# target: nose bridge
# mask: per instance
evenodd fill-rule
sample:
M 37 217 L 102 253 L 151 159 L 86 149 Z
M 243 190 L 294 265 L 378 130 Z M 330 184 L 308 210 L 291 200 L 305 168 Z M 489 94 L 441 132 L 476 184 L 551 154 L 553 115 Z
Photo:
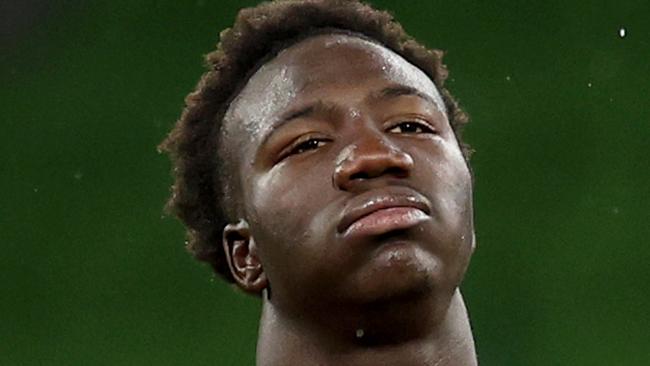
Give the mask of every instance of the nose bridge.
M 340 161 L 354 161 L 360 159 L 371 159 L 397 153 L 399 149 L 383 135 L 383 133 L 375 128 L 367 127 L 363 127 L 364 131 L 359 131 L 363 128 L 361 126 L 354 138 L 350 143 L 350 147 L 347 151 L 348 154 L 344 156 L 340 156 Z
M 374 127 L 371 123 L 359 123 L 355 127 L 354 136 L 341 151 L 336 159 L 333 180 L 335 186 L 340 189 L 349 190 L 359 183 L 385 175 L 389 175 L 400 178 L 408 176 L 413 166 L 413 160 L 410 155 L 395 144 L 391 140 L 383 131 Z

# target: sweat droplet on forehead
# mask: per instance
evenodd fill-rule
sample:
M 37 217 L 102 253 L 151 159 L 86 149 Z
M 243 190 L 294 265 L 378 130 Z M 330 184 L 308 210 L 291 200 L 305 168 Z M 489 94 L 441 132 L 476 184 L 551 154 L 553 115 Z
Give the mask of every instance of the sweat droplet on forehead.
M 385 84 L 405 85 L 428 95 L 442 113 L 446 113 L 443 101 L 434 83 L 425 73 L 394 52 L 378 44 L 353 36 L 336 34 L 316 36 L 302 41 L 284 50 L 253 74 L 241 92 L 233 101 L 225 116 L 224 131 L 235 130 L 243 132 L 236 144 L 244 144 L 251 149 L 272 131 L 274 122 L 287 110 L 308 99 L 336 99 L 339 90 L 364 87 L 373 81 Z M 343 100 L 352 105 L 357 101 Z M 361 99 L 367 93 L 358 93 Z
M 382 55 L 385 57 L 384 65 L 382 65 L 382 70 L 388 74 L 396 81 L 404 81 L 411 86 L 429 95 L 435 103 L 437 107 L 442 113 L 446 114 L 446 109 L 443 101 L 433 81 L 422 71 L 395 53 L 385 48 L 381 48 Z
M 295 97 L 296 91 L 291 73 L 290 67 L 285 65 L 265 64 L 251 77 L 242 91 L 232 102 L 229 109 L 224 117 L 224 121 L 236 121 L 237 128 L 242 128 L 251 136 L 258 135 L 265 119 L 274 114 L 279 110 L 287 107 Z M 228 123 L 229 126 L 223 129 L 230 129 L 234 128 L 233 124 Z
M 307 67 L 301 70 L 305 73 L 301 75 L 306 82 L 298 87 L 302 90 L 307 91 L 317 89 L 325 82 L 346 85 L 353 87 L 366 80 L 370 74 L 395 84 L 408 86 L 428 95 L 442 113 L 447 113 L 444 103 L 433 81 L 421 70 L 393 51 L 382 46 L 366 40 L 349 36 L 328 36 L 346 39 L 344 42 L 325 41 L 325 46 L 310 52 L 303 62 Z M 337 57 L 329 57 L 327 64 L 323 60 L 334 53 Z

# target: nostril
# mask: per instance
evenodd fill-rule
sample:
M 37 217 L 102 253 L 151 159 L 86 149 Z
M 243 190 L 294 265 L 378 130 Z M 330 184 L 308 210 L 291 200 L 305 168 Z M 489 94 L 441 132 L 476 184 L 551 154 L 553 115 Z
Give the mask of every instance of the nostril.
M 363 179 L 368 179 L 369 177 L 369 175 L 365 172 L 359 172 L 352 174 L 349 178 L 350 180 Z
M 391 167 L 387 169 L 386 169 L 384 173 L 385 174 L 391 175 L 398 178 L 406 178 L 408 175 L 408 171 L 399 167 Z
M 376 176 L 386 175 L 390 175 L 397 178 L 404 178 L 408 177 L 408 172 L 404 169 L 397 167 L 391 167 L 386 169 Z M 369 179 L 375 175 L 371 176 L 368 172 L 364 171 L 360 171 L 350 175 L 349 180 L 365 180 Z

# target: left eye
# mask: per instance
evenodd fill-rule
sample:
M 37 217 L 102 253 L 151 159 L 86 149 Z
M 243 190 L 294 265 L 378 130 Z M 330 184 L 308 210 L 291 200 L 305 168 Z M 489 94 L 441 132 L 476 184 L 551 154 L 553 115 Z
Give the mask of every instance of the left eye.
M 388 129 L 388 132 L 395 133 L 415 134 L 420 133 L 435 133 L 435 131 L 429 126 L 423 123 L 414 121 L 404 121 Z

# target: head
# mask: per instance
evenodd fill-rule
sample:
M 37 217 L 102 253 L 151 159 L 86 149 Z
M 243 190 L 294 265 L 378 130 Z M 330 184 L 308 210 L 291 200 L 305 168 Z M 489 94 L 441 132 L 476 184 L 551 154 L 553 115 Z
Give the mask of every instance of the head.
M 217 273 L 252 294 L 271 289 L 274 300 L 287 308 L 307 305 L 327 299 L 342 303 L 361 303 L 430 290 L 451 296 L 466 270 L 474 244 L 472 216 L 471 175 L 467 163 L 469 149 L 462 142 L 460 132 L 467 119 L 444 86 L 446 71 L 441 62 L 442 52 L 429 50 L 410 39 L 390 16 L 355 1 L 315 0 L 274 2 L 241 12 L 232 30 L 223 33 L 219 48 L 207 57 L 210 69 L 189 97 L 183 115 L 162 147 L 172 153 L 176 180 L 169 206 L 188 226 L 189 248 L 199 259 L 209 262 Z M 410 226 L 392 225 L 392 229 L 379 232 L 350 231 L 345 224 L 346 213 L 387 196 L 418 202 L 426 215 Z

